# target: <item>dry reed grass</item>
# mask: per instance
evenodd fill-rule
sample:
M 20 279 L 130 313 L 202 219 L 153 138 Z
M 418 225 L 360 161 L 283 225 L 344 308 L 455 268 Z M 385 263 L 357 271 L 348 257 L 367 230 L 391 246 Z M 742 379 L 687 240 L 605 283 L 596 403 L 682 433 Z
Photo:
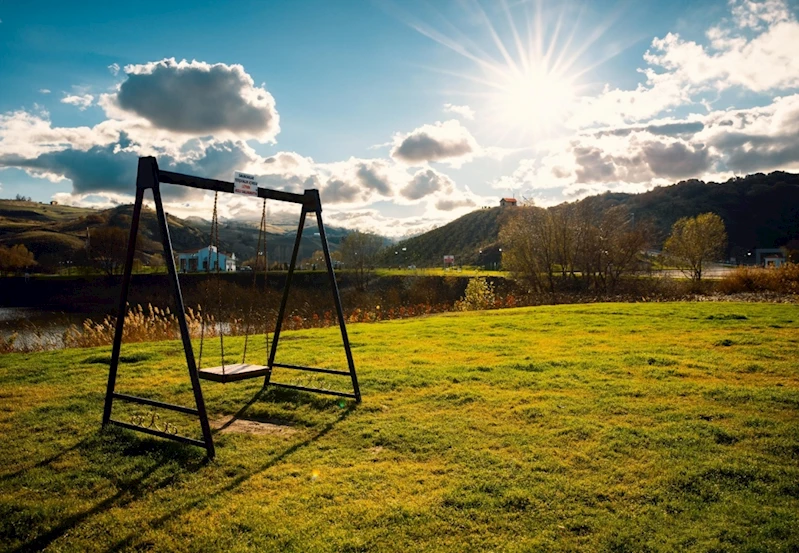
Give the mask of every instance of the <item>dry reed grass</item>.
M 780 294 L 799 295 L 799 265 L 790 263 L 778 268 L 744 267 L 739 267 L 723 278 L 718 284 L 718 291 L 727 294 L 761 292 L 775 292 Z

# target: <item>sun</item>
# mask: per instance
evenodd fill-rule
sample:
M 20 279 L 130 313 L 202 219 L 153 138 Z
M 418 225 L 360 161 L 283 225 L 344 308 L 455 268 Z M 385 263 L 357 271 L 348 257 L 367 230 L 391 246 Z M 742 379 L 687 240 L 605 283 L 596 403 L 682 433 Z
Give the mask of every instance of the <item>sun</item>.
M 591 50 L 610 28 L 621 12 L 621 8 L 607 11 L 600 19 L 580 22 L 591 11 L 586 6 L 576 11 L 573 6 L 545 0 L 461 0 L 456 3 L 459 9 L 437 14 L 437 20 L 442 22 L 442 30 L 422 19 L 412 19 L 408 23 L 418 31 L 469 62 L 463 65 L 459 62 L 438 71 L 449 78 L 447 93 L 461 96 L 464 103 L 474 108 L 475 118 L 483 133 L 495 136 L 495 141 L 523 147 L 570 132 L 574 115 L 584 109 L 584 95 L 593 85 L 587 81 L 592 70 L 614 55 L 613 51 Z
M 495 91 L 488 96 L 488 109 L 496 123 L 508 130 L 515 130 L 518 134 L 538 136 L 549 134 L 564 122 L 575 100 L 575 87 L 569 78 L 555 73 L 542 64 L 521 69 L 503 71 L 501 77 L 497 79 Z

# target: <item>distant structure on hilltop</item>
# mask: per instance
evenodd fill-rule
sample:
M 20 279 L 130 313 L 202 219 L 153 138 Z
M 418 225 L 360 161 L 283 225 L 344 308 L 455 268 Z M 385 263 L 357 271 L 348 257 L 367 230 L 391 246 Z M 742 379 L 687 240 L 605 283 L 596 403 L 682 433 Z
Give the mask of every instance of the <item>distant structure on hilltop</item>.
M 507 206 L 516 207 L 517 205 L 517 200 L 514 198 L 502 198 L 500 201 L 500 207 L 509 207 Z

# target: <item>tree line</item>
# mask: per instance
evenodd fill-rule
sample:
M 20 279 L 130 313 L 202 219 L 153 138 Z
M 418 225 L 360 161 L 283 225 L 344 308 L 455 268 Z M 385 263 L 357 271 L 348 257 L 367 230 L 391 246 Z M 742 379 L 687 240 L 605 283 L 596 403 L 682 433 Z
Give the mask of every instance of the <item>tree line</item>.
M 554 293 L 562 289 L 591 291 L 599 293 L 614 293 L 622 277 L 650 270 L 652 261 L 646 253 L 658 240 L 651 221 L 637 219 L 623 205 L 597 211 L 587 202 L 547 209 L 531 206 L 516 207 L 499 232 L 503 249 L 502 260 L 503 268 L 509 271 L 533 293 Z M 665 262 L 679 268 L 693 280 L 701 279 L 704 268 L 709 261 L 717 261 L 723 255 L 726 244 L 726 234 L 723 221 L 715 214 L 708 213 L 693 217 L 685 217 L 675 222 L 670 236 L 665 242 L 663 252 Z

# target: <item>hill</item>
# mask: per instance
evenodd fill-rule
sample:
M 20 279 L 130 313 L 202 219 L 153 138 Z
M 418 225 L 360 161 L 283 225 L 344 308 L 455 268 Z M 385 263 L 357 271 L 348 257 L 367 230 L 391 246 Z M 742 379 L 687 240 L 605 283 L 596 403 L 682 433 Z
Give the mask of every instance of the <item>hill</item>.
M 0 200 L 0 245 L 24 244 L 42 264 L 51 265 L 64 261 L 77 259 L 84 250 L 87 236 L 96 228 L 108 225 L 129 229 L 132 215 L 132 205 L 124 205 L 104 210 L 13 200 Z M 220 221 L 219 234 L 220 250 L 234 253 L 241 261 L 254 256 L 258 238 L 257 222 Z M 175 252 L 201 248 L 209 243 L 210 222 L 195 216 L 183 219 L 167 214 L 171 240 Z M 271 261 L 288 262 L 296 234 L 296 220 L 288 224 L 283 217 L 267 227 L 267 250 Z M 137 247 L 144 259 L 162 251 L 155 210 L 143 208 Z M 309 257 L 321 247 L 314 218 L 308 217 L 300 251 L 300 259 Z M 335 250 L 349 230 L 326 226 L 330 249 Z
M 498 234 L 503 215 L 509 208 L 484 208 L 467 214 L 447 224 L 417 236 L 401 241 L 385 254 L 382 260 L 384 264 L 404 266 L 410 265 L 427 266 L 442 265 L 444 255 L 454 255 L 457 264 L 471 265 L 488 263 L 499 260 Z
M 695 179 L 657 188 L 642 194 L 607 193 L 587 198 L 573 204 L 562 204 L 551 209 L 587 203 L 594 210 L 602 211 L 615 206 L 625 206 L 639 220 L 650 220 L 657 231 L 656 241 L 659 245 L 669 235 L 671 227 L 679 218 L 707 212 L 716 213 L 724 220 L 728 235 L 728 255 L 741 259 L 756 248 L 780 247 L 799 237 L 799 175 L 782 172 L 768 174 L 757 174 L 731 179 L 723 183 L 705 182 Z M 470 213 L 446 225 L 398 244 L 394 249 L 400 252 L 406 248 L 408 262 L 421 266 L 441 265 L 443 255 L 455 255 L 457 264 L 488 264 L 499 259 L 498 235 L 503 208 L 496 207 Z M 387 259 L 385 264 L 394 265 L 398 264 Z

